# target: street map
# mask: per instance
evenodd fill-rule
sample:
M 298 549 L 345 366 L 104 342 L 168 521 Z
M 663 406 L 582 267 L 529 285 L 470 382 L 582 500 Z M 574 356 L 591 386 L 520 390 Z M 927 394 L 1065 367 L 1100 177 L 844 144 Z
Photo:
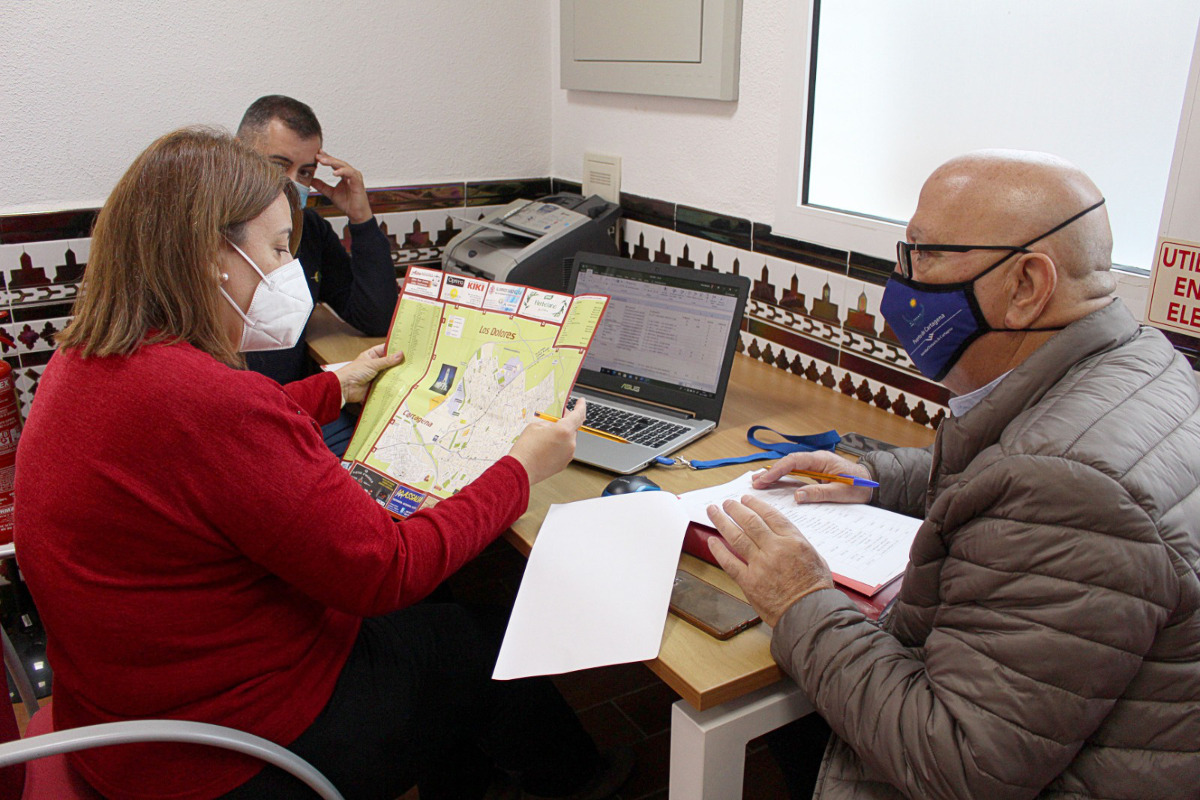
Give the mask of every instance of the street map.
M 388 353 L 404 350 L 404 363 L 385 371 L 374 383 L 343 461 L 353 476 L 385 508 L 399 517 L 413 513 L 431 497 L 440 499 L 453 495 L 507 453 L 522 430 L 539 412 L 561 416 L 608 299 L 602 295 L 568 295 L 415 267 L 409 269 L 387 342 Z

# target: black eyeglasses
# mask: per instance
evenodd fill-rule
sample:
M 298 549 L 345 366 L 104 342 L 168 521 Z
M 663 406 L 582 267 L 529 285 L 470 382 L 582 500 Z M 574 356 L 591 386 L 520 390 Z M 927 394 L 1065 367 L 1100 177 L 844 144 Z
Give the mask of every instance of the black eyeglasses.
M 1040 235 L 1019 246 L 983 245 L 931 245 L 910 243 L 902 240 L 897 242 L 897 260 L 902 275 L 907 279 L 912 279 L 912 262 L 911 255 L 914 251 L 919 252 L 967 252 L 975 250 L 1007 251 L 1007 255 L 992 264 L 975 278 L 981 277 L 1017 253 L 1030 253 L 1029 246 L 1055 233 L 1090 212 L 1105 204 L 1104 198 Z
M 932 245 L 916 244 L 903 241 L 897 241 L 897 259 L 904 277 L 912 279 L 912 272 L 911 253 L 915 251 L 920 252 L 966 252 L 976 250 L 1008 251 L 1008 255 L 988 268 L 990 269 L 1017 253 L 1027 253 L 1032 251 L 1022 247 L 987 245 Z

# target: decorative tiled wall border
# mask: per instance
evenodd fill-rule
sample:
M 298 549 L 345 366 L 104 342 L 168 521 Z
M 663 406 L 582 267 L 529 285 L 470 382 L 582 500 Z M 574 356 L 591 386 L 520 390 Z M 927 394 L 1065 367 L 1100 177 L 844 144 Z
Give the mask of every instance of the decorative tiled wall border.
M 623 255 L 695 268 L 744 274 L 752 279 L 752 295 L 740 337 L 739 350 L 804 378 L 872 404 L 920 424 L 936 427 L 945 416 L 948 390 L 921 377 L 878 312 L 891 262 L 777 235 L 765 223 L 622 192 L 623 224 L 621 247 Z M 32 400 L 42 372 L 54 349 L 53 336 L 65 325 L 87 260 L 95 208 L 48 213 L 0 216 L 0 355 L 14 368 L 19 400 L 25 409 Z M 370 189 L 372 207 L 390 243 L 398 280 L 412 264 L 439 265 L 444 246 L 458 233 L 465 219 L 476 219 L 511 200 L 581 190 L 580 184 L 555 177 L 428 184 Z M 1170 332 L 1166 335 L 1196 368 L 1200 368 L 1200 339 Z M 349 241 L 347 229 L 337 209 L 319 195 L 309 202 Z
M 41 375 L 55 348 L 54 337 L 67 324 L 90 249 L 90 234 L 97 212 L 96 208 L 48 213 L 0 216 L 0 356 L 13 367 L 19 404 L 24 413 L 34 398 Z M 412 264 L 440 266 L 444 246 L 460 231 L 465 219 L 477 219 L 513 199 L 541 197 L 553 191 L 551 178 L 536 178 L 390 187 L 370 190 L 372 206 L 381 227 L 390 242 L 398 281 Z M 324 197 L 314 197 L 310 204 L 327 217 L 349 247 L 349 231 L 339 211 Z

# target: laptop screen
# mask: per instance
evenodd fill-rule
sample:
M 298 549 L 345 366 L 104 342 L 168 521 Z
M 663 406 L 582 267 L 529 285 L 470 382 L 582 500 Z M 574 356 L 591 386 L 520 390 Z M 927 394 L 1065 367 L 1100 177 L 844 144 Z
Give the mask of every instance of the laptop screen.
M 576 259 L 573 292 L 607 294 L 611 298 L 582 366 L 580 383 L 596 385 L 630 396 L 694 410 L 715 400 L 719 412 L 749 283 L 744 277 L 611 257 L 590 257 L 581 253 Z

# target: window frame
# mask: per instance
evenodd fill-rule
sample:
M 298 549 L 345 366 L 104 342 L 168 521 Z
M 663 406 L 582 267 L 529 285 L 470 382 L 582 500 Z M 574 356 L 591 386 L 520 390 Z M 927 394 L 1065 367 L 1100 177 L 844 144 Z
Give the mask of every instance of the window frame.
M 813 0 L 798 0 L 786 4 L 786 40 L 783 69 L 779 172 L 774 233 L 829 247 L 894 261 L 897 241 L 905 237 L 905 224 L 813 206 L 796 204 L 801 186 L 801 166 L 805 160 L 810 126 L 808 111 L 812 69 Z M 1200 241 L 1200 25 L 1198 27 L 1157 236 Z M 1135 314 L 1143 314 L 1152 253 L 1146 253 L 1146 264 L 1117 267 L 1119 292 Z

